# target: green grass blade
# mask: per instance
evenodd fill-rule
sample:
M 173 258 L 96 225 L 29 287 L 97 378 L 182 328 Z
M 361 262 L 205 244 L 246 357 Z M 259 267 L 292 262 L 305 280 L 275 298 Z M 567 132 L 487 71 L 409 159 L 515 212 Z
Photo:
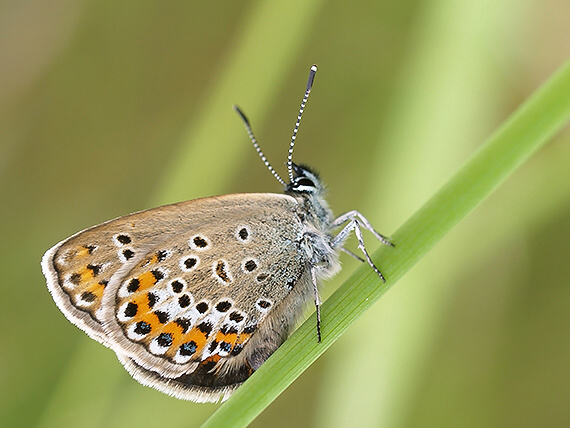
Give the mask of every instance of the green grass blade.
M 385 284 L 380 283 L 375 274 L 366 266 L 359 268 L 322 306 L 323 324 L 323 343 L 317 343 L 315 328 L 315 314 L 311 316 L 271 358 L 225 403 L 202 426 L 227 426 L 230 420 L 233 426 L 246 426 L 335 341 L 341 334 L 462 219 L 489 195 L 501 182 L 566 124 L 570 117 L 570 61 L 559 70 L 523 104 L 478 151 L 457 174 L 392 236 L 397 248 L 382 248 L 373 256 L 388 280 Z

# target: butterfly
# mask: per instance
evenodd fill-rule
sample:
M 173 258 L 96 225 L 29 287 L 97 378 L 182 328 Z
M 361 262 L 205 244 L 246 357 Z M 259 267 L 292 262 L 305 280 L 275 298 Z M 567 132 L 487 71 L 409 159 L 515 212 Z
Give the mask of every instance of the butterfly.
M 138 381 L 178 398 L 201 402 L 225 400 L 286 340 L 302 315 L 307 302 L 314 301 L 317 309 L 317 339 L 321 339 L 318 283 L 339 271 L 339 254 L 342 250 L 367 263 L 384 279 L 365 249 L 361 229 L 371 231 L 381 243 L 392 245 L 387 238 L 379 234 L 359 212 L 353 210 L 335 219 L 325 200 L 323 182 L 311 168 L 293 163 L 292 156 L 296 135 L 317 69 L 313 65 L 294 130 L 287 162 L 290 183 L 285 183 L 271 166 L 260 149 L 245 115 L 237 108 L 252 142 L 268 169 L 285 188 L 284 194 L 260 193 L 216 196 L 168 205 L 123 216 L 82 231 L 60 242 L 47 251 L 42 260 L 42 269 L 54 301 L 67 318 L 94 339 L 113 350 L 128 372 Z M 351 232 L 355 234 L 366 261 L 345 249 L 343 244 Z

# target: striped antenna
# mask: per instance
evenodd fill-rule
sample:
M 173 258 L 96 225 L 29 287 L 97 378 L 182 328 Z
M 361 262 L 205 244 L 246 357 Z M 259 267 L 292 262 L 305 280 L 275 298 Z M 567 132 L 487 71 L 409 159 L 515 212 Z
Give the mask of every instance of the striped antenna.
M 264 154 L 260 148 L 254 135 L 249 121 L 245 115 L 237 105 L 234 105 L 233 108 L 238 114 L 241 118 L 243 122 L 249 137 L 257 152 L 261 158 L 265 165 L 278 181 L 284 186 L 287 186 L 283 179 L 279 176 L 270 164 Z
M 306 89 L 304 96 L 302 100 L 299 112 L 295 125 L 288 152 L 287 165 L 290 182 L 292 183 L 294 179 L 293 174 L 293 167 L 292 156 L 296 138 L 302 115 L 304 111 L 306 103 L 310 94 L 313 84 L 316 72 L 317 72 L 317 66 L 312 64 L 310 71 Z

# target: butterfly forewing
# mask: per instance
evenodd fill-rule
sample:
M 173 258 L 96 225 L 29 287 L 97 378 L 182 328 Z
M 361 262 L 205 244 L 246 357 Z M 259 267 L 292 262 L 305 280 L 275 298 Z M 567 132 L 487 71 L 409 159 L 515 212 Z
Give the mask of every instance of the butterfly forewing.
M 296 213 L 296 200 L 288 196 L 273 194 L 253 194 L 244 199 L 242 195 L 229 195 L 202 199 L 166 206 L 116 219 L 74 235 L 48 252 L 50 260 L 44 260 L 44 269 L 53 278 L 49 286 L 64 313 L 86 332 L 125 356 L 122 361 L 132 360 L 132 370 L 149 370 L 167 377 L 179 377 L 212 363 L 222 364 L 237 357 L 243 364 L 247 364 L 242 352 L 250 340 L 263 325 L 264 320 L 288 295 L 303 273 L 305 264 L 298 246 L 302 233 L 300 220 Z
M 103 296 L 114 275 L 125 266 L 133 265 L 156 245 L 173 233 L 173 229 L 168 228 L 161 231 L 160 227 L 171 222 L 169 214 L 174 208 L 167 207 L 162 211 L 157 210 L 156 215 L 146 217 L 145 212 L 128 215 L 102 224 L 80 232 L 52 247 L 43 257 L 42 268 L 48 281 L 48 287 L 60 309 L 73 322 L 97 340 L 107 345 L 109 340 L 103 329 L 100 309 Z

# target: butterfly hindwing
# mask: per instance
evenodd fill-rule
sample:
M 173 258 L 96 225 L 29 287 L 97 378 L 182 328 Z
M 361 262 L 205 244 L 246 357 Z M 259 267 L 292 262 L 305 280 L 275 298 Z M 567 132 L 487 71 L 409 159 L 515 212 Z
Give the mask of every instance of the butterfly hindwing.
M 110 347 L 108 339 L 102 325 L 101 313 L 101 303 L 106 289 L 117 271 L 125 266 L 132 265 L 169 234 L 168 228 L 162 234 L 157 231 L 161 223 L 160 218 L 147 216 L 142 212 L 118 218 L 80 232 L 59 243 L 46 252 L 42 260 L 42 269 L 48 281 L 48 287 L 55 301 L 66 317 L 92 337 Z
M 231 212 L 222 213 L 232 218 L 232 222 L 225 222 L 218 217 L 220 206 L 211 211 L 205 207 L 192 216 L 197 225 L 167 240 L 144 257 L 129 271 L 125 271 L 113 278 L 103 300 L 105 330 L 123 353 L 139 365 L 167 377 L 174 377 L 193 370 L 198 364 L 209 358 L 223 365 L 225 361 L 238 356 L 271 311 L 287 296 L 302 273 L 303 267 L 296 237 L 300 234 L 300 224 L 292 207 L 284 205 L 289 199 L 280 195 L 265 195 L 259 206 L 254 199 L 246 204 L 231 204 Z M 281 230 L 281 236 L 275 239 L 275 230 Z
M 302 312 L 302 308 L 312 295 L 312 285 L 309 272 L 305 270 L 295 282 L 293 287 L 280 304 L 269 310 L 267 316 L 260 319 L 258 324 L 253 324 L 254 328 L 247 327 L 236 334 L 237 345 L 229 345 L 232 341 L 226 342 L 228 347 L 224 353 L 219 351 L 225 348 L 219 340 L 220 336 L 227 338 L 227 327 L 220 328 L 210 343 L 214 345 L 208 354 L 202 356 L 202 360 L 190 370 L 183 371 L 177 375 L 172 374 L 168 377 L 163 374 L 164 364 L 159 364 L 152 367 L 144 367 L 129 357 L 118 355 L 120 359 L 129 373 L 142 384 L 151 386 L 161 391 L 179 398 L 200 402 L 224 400 L 238 387 L 286 340 L 295 321 Z

